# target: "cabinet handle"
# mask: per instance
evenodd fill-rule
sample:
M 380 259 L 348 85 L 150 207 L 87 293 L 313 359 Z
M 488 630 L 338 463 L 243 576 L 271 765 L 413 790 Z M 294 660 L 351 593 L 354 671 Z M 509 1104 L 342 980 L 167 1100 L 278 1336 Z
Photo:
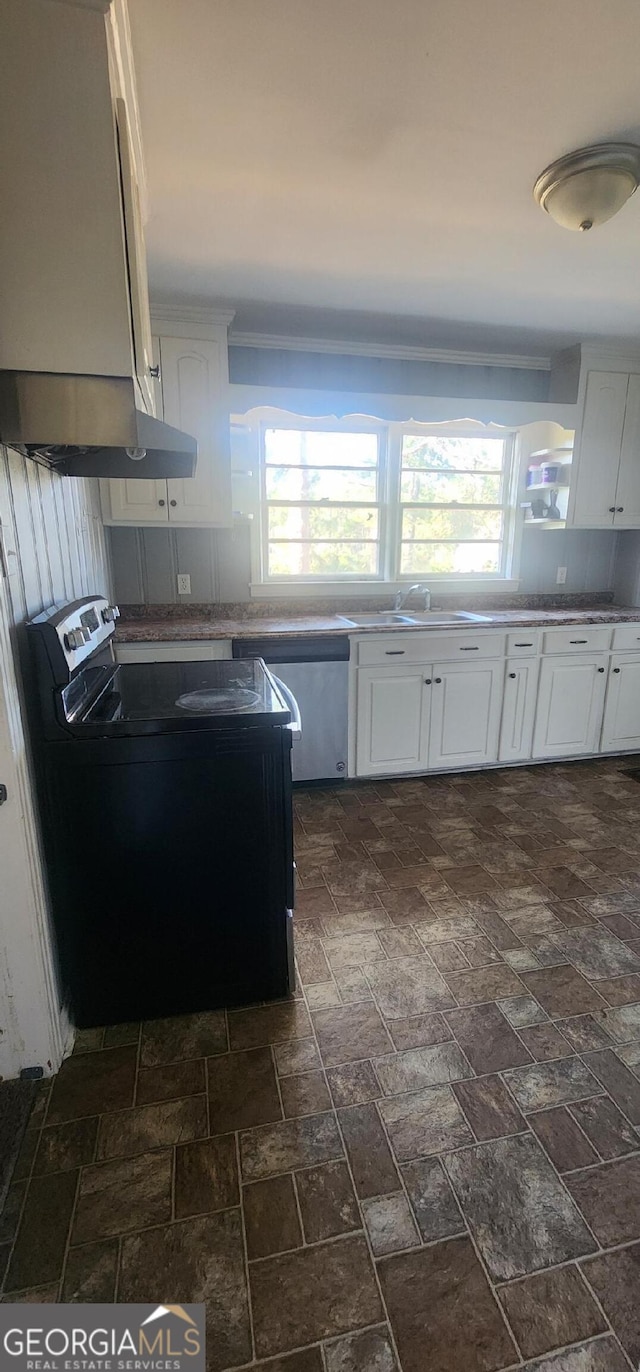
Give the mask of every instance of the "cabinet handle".
M 624 511 L 624 507 L 620 506 L 621 507 L 617 507 L 617 512 L 622 512 Z
M 521 643 L 516 643 L 514 646 L 518 648 L 534 646 L 532 642 L 519 642 Z
M 614 668 L 613 671 L 614 674 L 619 674 L 621 670 L 620 668 Z
M 424 679 L 424 684 L 428 685 L 429 687 L 432 683 L 432 679 L 428 678 Z
M 405 650 L 385 650 L 385 655 L 404 655 Z
M 610 508 L 609 506 L 609 512 L 615 513 L 616 512 L 616 508 L 615 506 L 611 506 Z
M 589 640 L 585 639 L 581 639 L 577 640 L 570 640 L 570 643 L 576 645 L 583 644 L 587 644 Z
M 598 667 L 597 670 L 601 674 L 605 672 L 605 668 L 603 667 Z
M 159 506 L 164 507 L 166 502 L 165 501 L 164 499 L 158 499 L 160 500 L 158 502 Z
M 516 673 L 514 672 L 510 672 L 509 674 L 509 678 L 511 679 L 515 679 L 516 677 Z
M 160 379 L 160 368 L 159 364 L 149 366 L 149 375 L 156 379 Z
M 437 676 L 434 680 L 436 684 L 441 684 L 442 680 L 442 678 L 438 677 Z
M 177 500 L 173 499 L 171 499 L 170 502 L 171 507 L 176 507 L 177 505 Z
M 460 646 L 460 651 L 478 651 L 479 649 L 478 645 L 473 645 L 475 646 L 461 647 Z

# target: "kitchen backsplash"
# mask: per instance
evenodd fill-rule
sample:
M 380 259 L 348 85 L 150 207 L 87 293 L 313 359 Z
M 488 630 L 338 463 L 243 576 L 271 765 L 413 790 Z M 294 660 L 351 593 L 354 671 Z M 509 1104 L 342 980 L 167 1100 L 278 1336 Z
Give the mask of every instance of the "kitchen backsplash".
M 189 605 L 250 603 L 250 528 L 248 522 L 236 521 L 232 529 L 216 530 L 194 529 L 153 529 L 112 527 L 109 532 L 116 596 L 120 603 L 153 606 L 175 604 L 183 610 Z M 520 594 L 560 596 L 614 590 L 616 540 L 627 537 L 604 530 L 567 530 L 549 531 L 533 529 L 523 532 Z M 177 573 L 189 573 L 191 580 L 191 594 L 187 596 L 177 594 Z M 568 568 L 565 589 L 558 588 L 556 579 L 558 565 Z M 388 603 L 389 593 L 383 588 L 372 594 L 376 605 Z M 467 606 L 471 599 L 461 591 L 461 602 Z M 314 599 L 314 604 L 319 610 L 321 602 Z M 260 602 L 252 601 L 253 612 Z

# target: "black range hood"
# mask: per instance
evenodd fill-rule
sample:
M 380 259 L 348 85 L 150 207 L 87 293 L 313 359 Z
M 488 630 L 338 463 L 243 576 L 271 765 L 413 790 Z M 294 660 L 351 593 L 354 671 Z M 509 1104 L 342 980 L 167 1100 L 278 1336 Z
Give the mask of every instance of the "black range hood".
M 195 471 L 198 444 L 194 438 L 156 419 L 137 407 L 133 379 L 126 377 L 89 376 L 21 371 L 0 371 L 0 441 L 46 464 L 63 475 L 88 477 L 154 479 L 193 477 Z

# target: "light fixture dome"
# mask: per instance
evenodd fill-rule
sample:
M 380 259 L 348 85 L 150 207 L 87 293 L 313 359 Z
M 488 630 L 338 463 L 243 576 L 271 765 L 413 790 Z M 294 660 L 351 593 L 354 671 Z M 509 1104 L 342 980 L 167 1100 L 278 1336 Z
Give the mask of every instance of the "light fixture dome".
M 533 195 L 539 205 L 561 226 L 576 231 L 585 231 L 612 218 L 623 206 L 640 184 L 640 146 L 629 143 L 606 143 L 577 150 L 553 162 L 539 176 L 533 188 Z

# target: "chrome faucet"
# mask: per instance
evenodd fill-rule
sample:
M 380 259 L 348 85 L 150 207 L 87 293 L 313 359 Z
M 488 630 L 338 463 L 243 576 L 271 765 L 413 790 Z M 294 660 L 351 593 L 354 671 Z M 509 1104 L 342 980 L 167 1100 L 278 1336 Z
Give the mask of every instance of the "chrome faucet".
M 395 611 L 400 611 L 404 606 L 409 598 L 414 592 L 418 592 L 422 595 L 424 600 L 423 607 L 424 611 L 429 611 L 431 604 L 431 590 L 425 585 L 420 583 L 416 583 L 404 591 L 400 591 L 395 595 L 393 607 Z

